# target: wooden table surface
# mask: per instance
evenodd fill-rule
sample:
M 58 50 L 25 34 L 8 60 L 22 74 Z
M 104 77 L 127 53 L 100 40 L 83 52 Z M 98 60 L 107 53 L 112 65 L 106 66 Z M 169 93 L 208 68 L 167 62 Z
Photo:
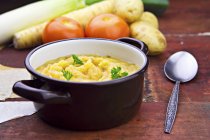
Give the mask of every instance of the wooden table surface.
M 28 117 L 21 118 L 0 124 L 0 140 L 9 140 L 13 139 L 18 140 L 48 140 L 46 139 L 55 140 L 61 139 L 64 140 L 127 140 L 149 140 L 147 139 L 156 140 L 166 140 L 170 139 L 175 140 L 180 140 L 184 139 L 191 140 L 197 140 L 201 139 L 205 140 L 210 139 L 210 60 L 209 56 L 210 50 L 210 1 L 204 0 L 196 1 L 198 0 L 171 0 L 170 6 L 166 13 L 161 17 L 159 18 L 160 24 L 160 30 L 166 35 L 168 46 L 165 52 L 159 56 L 149 57 L 150 63 L 148 70 L 145 76 L 145 82 L 144 101 L 139 112 L 132 120 L 125 124 L 108 130 L 87 132 L 64 130 L 52 127 L 46 124 L 39 119 L 36 114 Z M 171 134 L 164 134 L 163 130 L 166 108 L 174 84 L 165 78 L 163 71 L 163 66 L 168 57 L 172 54 L 182 50 L 188 51 L 193 54 L 197 59 L 199 66 L 199 70 L 195 79 L 188 83 L 181 85 L 179 100 L 179 105 L 177 115 L 172 132 Z M 25 57 L 30 50 L 18 51 L 12 48 L 6 48 L 0 51 L 0 64 L 15 67 L 24 67 L 23 61 Z

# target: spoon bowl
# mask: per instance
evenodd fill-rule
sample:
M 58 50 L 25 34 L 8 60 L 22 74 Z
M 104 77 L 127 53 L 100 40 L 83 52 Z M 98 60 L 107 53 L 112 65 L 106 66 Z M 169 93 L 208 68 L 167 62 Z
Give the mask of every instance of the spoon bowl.
M 167 77 L 168 78 L 172 81 L 176 82 L 177 81 L 183 82 L 187 82 L 191 80 L 196 76 L 198 69 L 198 64 L 194 56 L 189 53 L 185 51 L 181 51 L 176 53 L 171 56 L 170 57 L 166 62 L 164 66 L 164 72 Z
M 170 132 L 171 134 L 172 127 L 175 119 L 178 103 L 179 86 L 181 82 L 187 82 L 191 80 L 196 76 L 198 69 L 198 64 L 194 56 L 189 53 L 185 51 L 181 51 L 179 52 L 178 52 L 169 57 L 164 66 L 164 72 L 167 78 L 176 83 L 173 89 L 172 94 L 169 101 L 167 109 L 164 132 L 169 134 Z

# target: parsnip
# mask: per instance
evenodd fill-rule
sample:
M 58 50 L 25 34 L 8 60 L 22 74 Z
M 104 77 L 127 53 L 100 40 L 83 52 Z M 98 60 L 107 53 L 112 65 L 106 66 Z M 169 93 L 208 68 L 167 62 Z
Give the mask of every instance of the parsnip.
M 100 14 L 105 13 L 112 13 L 112 11 L 114 8 L 114 3 L 113 5 L 114 0 L 106 0 L 92 5 L 87 7 L 70 13 L 63 16 L 71 18 L 77 21 L 84 26 L 94 17 Z M 17 49 L 21 49 L 34 47 L 39 45 L 43 43 L 42 41 L 42 37 L 41 37 L 46 24 L 48 23 L 46 21 L 45 23 L 26 29 L 16 33 L 14 36 L 13 40 L 14 46 Z
M 38 26 L 34 26 L 28 29 L 22 31 L 15 34 L 13 40 L 13 44 L 16 49 L 23 49 L 33 47 L 35 47 L 42 44 L 42 33 L 47 23 L 46 21 L 45 23 L 37 25 Z
M 70 13 L 66 15 L 63 16 L 70 18 L 71 18 L 75 20 L 85 27 L 91 19 L 98 15 L 106 13 L 112 13 L 112 12 L 114 8 L 114 0 L 106 0 L 108 1 L 104 1 L 93 5 L 76 11 Z

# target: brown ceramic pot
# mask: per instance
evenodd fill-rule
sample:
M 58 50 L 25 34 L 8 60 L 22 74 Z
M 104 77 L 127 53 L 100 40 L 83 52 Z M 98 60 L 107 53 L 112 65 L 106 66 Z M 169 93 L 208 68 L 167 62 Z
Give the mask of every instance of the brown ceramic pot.
M 142 42 L 131 38 L 122 38 L 118 40 L 93 39 L 87 38 L 89 39 L 79 39 L 65 40 L 49 43 L 36 48 L 30 52 L 25 60 L 26 69 L 32 74 L 32 80 L 25 80 L 14 83 L 13 90 L 16 94 L 34 102 L 35 107 L 37 108 L 39 117 L 50 124 L 60 127 L 76 130 L 96 130 L 110 128 L 124 123 L 130 120 L 139 110 L 140 105 L 142 101 L 144 81 L 144 73 L 148 66 L 148 60 L 146 55 L 148 50 L 146 45 Z M 63 81 L 50 78 L 40 74 L 34 70 L 45 62 L 60 57 L 72 54 L 93 54 L 103 56 L 109 56 L 139 65 L 141 69 L 131 75 L 119 79 L 100 82 L 79 82 Z

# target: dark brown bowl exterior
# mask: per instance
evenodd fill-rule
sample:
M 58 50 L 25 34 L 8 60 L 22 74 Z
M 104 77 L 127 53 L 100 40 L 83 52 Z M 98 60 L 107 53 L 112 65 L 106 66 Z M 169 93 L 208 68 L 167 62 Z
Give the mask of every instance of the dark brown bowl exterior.
M 142 101 L 143 85 L 144 81 L 143 74 L 141 74 L 127 81 L 109 85 L 93 85 L 89 86 L 83 85 L 67 86 L 65 87 L 57 85 L 52 85 L 53 87 L 51 89 L 49 84 L 49 90 L 64 89 L 70 92 L 72 100 L 69 104 L 43 104 L 35 103 L 35 108 L 36 106 L 38 110 L 41 106 L 41 108 L 38 112 L 38 114 L 42 119 L 50 124 L 63 128 L 75 130 L 96 130 L 110 128 L 119 125 L 128 121 L 139 111 L 139 108 Z

